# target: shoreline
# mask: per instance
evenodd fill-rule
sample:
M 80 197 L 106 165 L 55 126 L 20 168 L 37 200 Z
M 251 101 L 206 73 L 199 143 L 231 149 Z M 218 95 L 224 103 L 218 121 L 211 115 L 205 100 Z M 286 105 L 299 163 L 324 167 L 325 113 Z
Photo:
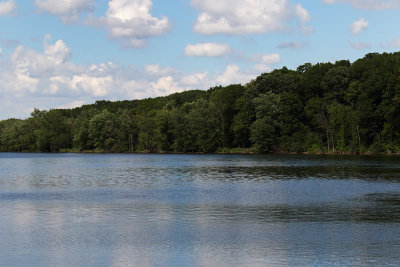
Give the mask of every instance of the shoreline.
M 361 153 L 337 152 L 319 152 L 315 153 L 307 152 L 279 152 L 263 153 L 255 152 L 250 150 L 242 151 L 233 151 L 211 152 L 152 152 L 146 151 L 124 152 L 105 151 L 85 150 L 81 151 L 77 150 L 65 150 L 67 151 L 49 152 L 27 151 L 0 151 L 0 153 L 18 153 L 47 154 L 69 154 L 67 153 L 76 154 L 139 154 L 170 155 L 178 155 L 183 154 L 192 155 L 277 155 L 275 156 L 285 155 L 324 156 L 400 156 L 400 152 L 390 152 L 374 153 L 369 151 Z

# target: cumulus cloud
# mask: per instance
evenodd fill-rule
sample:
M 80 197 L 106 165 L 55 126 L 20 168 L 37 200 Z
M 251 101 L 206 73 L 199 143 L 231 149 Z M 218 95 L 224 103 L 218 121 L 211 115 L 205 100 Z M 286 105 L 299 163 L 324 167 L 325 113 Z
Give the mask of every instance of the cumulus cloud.
M 85 101 L 79 100 L 75 100 L 77 101 L 72 101 L 72 102 L 57 106 L 56 108 L 61 109 L 71 109 L 82 106 L 82 105 L 86 104 Z
M 90 65 L 86 66 L 72 63 L 70 49 L 63 40 L 52 41 L 49 35 L 44 38 L 42 53 L 20 45 L 6 58 L 0 58 L 0 93 L 2 101 L 0 108 L 1 119 L 18 116 L 25 117 L 36 107 L 47 109 L 58 107 L 64 108 L 78 106 L 83 103 L 92 103 L 98 99 L 120 100 L 137 98 L 154 97 L 190 89 L 206 89 L 210 87 L 209 81 L 212 80 L 207 73 L 203 75 L 198 73 L 186 74 L 169 67 L 163 67 L 158 64 L 148 65 L 141 69 L 136 69 L 133 65 L 119 66 L 111 62 Z
M 161 18 L 153 17 L 150 12 L 152 8 L 152 0 L 111 0 L 108 4 L 108 8 L 105 16 L 98 18 L 89 18 L 87 21 L 88 24 L 106 29 L 110 38 L 118 40 L 122 42 L 124 46 L 137 48 L 146 46 L 148 38 L 159 36 L 166 33 L 171 29 L 171 25 L 167 17 L 163 16 Z
M 224 72 L 217 75 L 215 79 L 216 79 L 217 83 L 224 86 L 231 84 L 245 84 L 249 82 L 253 79 L 257 77 L 262 72 L 268 72 L 272 70 L 269 66 L 262 64 L 257 64 L 250 70 L 241 70 L 241 69 L 238 65 L 234 64 L 229 64 L 226 68 Z
M 50 37 L 46 36 L 44 42 L 44 52 L 40 53 L 34 50 L 19 45 L 13 52 L 8 59 L 2 62 L 2 66 L 7 66 L 0 76 L 2 92 L 19 97 L 24 97 L 32 95 L 54 95 L 60 93 L 64 94 L 78 93 L 82 91 L 94 96 L 99 96 L 104 94 L 109 76 L 99 74 L 96 70 L 91 67 L 86 67 L 72 64 L 70 61 L 70 49 L 63 40 L 57 40 L 55 43 L 49 44 Z
M 255 62 L 255 66 L 254 64 L 253 69 L 250 73 L 252 75 L 258 75 L 262 73 L 266 73 L 272 71 L 273 68 L 269 65 L 273 64 L 278 63 L 281 61 L 281 55 L 278 53 L 275 53 L 271 54 L 255 54 L 249 57 L 248 60 L 252 62 Z
M 192 85 L 199 85 L 206 80 L 204 76 L 193 73 L 192 79 L 173 68 L 160 66 L 159 64 L 147 65 L 140 71 L 131 66 L 121 67 L 110 62 L 86 66 L 74 64 L 70 61 L 71 56 L 70 49 L 62 39 L 49 44 L 50 36 L 46 36 L 44 40 L 44 51 L 41 53 L 19 45 L 5 62 L 1 62 L 0 85 L 2 92 L 19 97 L 54 95 L 61 95 L 68 98 L 77 96 L 93 98 L 104 97 L 108 98 L 118 96 L 123 99 L 132 94 L 131 90 L 138 91 L 142 90 L 141 96 L 150 97 L 159 96 L 190 89 Z M 196 82 L 193 77 L 199 77 Z M 201 89 L 206 89 L 203 84 Z
M 204 34 L 230 34 L 234 35 L 276 32 L 287 30 L 290 21 L 296 20 L 299 27 L 304 30 L 310 30 L 306 23 L 311 19 L 308 11 L 299 4 L 291 4 L 286 0 L 253 0 L 249 1 L 233 0 L 221 0 L 217 1 L 211 0 L 192 0 L 190 4 L 201 11 L 194 26 L 194 32 Z
M 232 51 L 231 47 L 227 44 L 209 43 L 200 43 L 198 44 L 190 44 L 185 47 L 185 55 L 187 56 L 202 57 L 219 57 L 227 55 L 231 53 Z
M 197 44 L 190 44 L 186 46 L 185 51 L 185 56 L 202 57 L 216 57 L 229 56 L 234 58 L 238 61 L 256 62 L 255 68 L 258 73 L 271 71 L 273 69 L 268 65 L 278 63 L 281 61 L 281 56 L 279 53 L 265 54 L 255 54 L 248 56 L 244 55 L 238 51 L 234 51 L 228 44 L 208 43 L 201 43 Z M 229 65 L 226 71 L 231 71 L 235 68 L 232 67 L 238 65 Z M 199 76 L 191 76 L 190 79 L 199 78 Z M 200 77 L 204 78 L 204 73 L 199 73 Z
M 350 28 L 353 34 L 356 35 L 360 33 L 362 31 L 367 28 L 369 24 L 364 18 L 360 18 L 360 19 L 356 21 L 350 25 Z
M 151 86 L 155 93 L 159 96 L 164 96 L 177 92 L 182 92 L 184 89 L 180 87 L 173 77 L 171 76 L 165 76 L 167 77 L 162 77 L 158 79 L 156 83 L 150 83 Z
M 0 4 L 0 16 L 8 16 L 13 15 L 13 11 L 17 8 L 17 6 L 14 0 L 10 0 L 6 1 L 1 1 Z
M 9 66 L 0 76 L 2 91 L 10 94 L 14 94 L 19 97 L 35 94 L 48 94 L 53 95 L 59 92 L 60 88 L 65 88 L 76 89 L 84 80 L 77 80 L 75 73 L 80 73 L 84 72 L 84 67 L 78 66 L 73 64 L 69 61 L 70 57 L 70 49 L 63 40 L 58 40 L 53 44 L 47 43 L 49 37 L 46 37 L 44 43 L 44 51 L 41 53 L 19 45 L 10 56 L 11 57 L 2 64 Z M 81 86 L 82 89 L 88 89 L 85 86 Z M 99 87 L 99 84 L 93 84 Z
M 141 99 L 146 98 L 151 96 L 148 91 L 148 87 L 149 85 L 147 81 L 143 80 L 126 80 L 128 81 L 123 81 L 122 84 L 121 88 L 123 89 L 123 94 L 126 95 L 126 99 Z
M 272 71 L 273 69 L 272 67 L 266 64 L 262 63 L 257 63 L 259 64 L 255 64 L 253 68 L 255 72 L 255 74 L 259 75 L 260 74 L 264 73 L 268 73 Z
M 51 40 L 51 36 L 50 35 L 46 35 L 44 42 L 44 47 L 45 49 L 44 54 L 47 58 L 49 62 L 51 62 L 56 65 L 60 65 L 65 62 L 69 60 L 71 56 L 70 52 L 70 48 L 67 46 L 65 42 L 61 40 L 57 40 L 54 44 L 48 44 L 48 40 Z
M 187 75 L 183 76 L 181 79 L 180 83 L 185 86 L 188 86 L 192 88 L 201 88 L 206 84 L 211 86 L 213 84 L 212 83 L 209 79 L 207 70 L 203 72 L 200 72 Z
M 36 5 L 40 11 L 44 11 L 54 15 L 60 16 L 63 21 L 67 23 L 72 22 L 78 20 L 80 15 L 84 12 L 91 12 L 94 8 L 94 0 L 65 0 L 61 1 L 57 0 L 35 0 Z
M 177 72 L 174 68 L 168 67 L 163 67 L 159 64 L 152 64 L 150 65 L 145 65 L 145 69 L 147 74 L 153 77 L 169 76 L 170 75 L 176 74 Z
M 264 55 L 262 57 L 262 62 L 266 64 L 270 64 L 277 63 L 281 61 L 281 57 L 280 54 L 276 53 L 272 54 Z
M 396 9 L 400 9 L 400 1 L 398 0 L 323 0 L 321 1 L 327 4 L 342 3 L 348 3 L 352 5 L 353 7 L 368 10 L 377 10 Z
M 108 91 L 108 90 L 113 84 L 113 78 L 109 75 L 102 77 L 94 77 L 87 74 L 82 74 L 84 75 L 74 75 L 72 78 L 70 82 L 70 86 L 73 90 L 77 91 L 82 90 L 85 92 L 91 93 L 92 95 L 96 97 L 103 96 L 107 95 Z
M 52 40 L 48 34 L 43 40 L 43 51 L 38 51 L 19 45 L 14 50 L 9 56 L 0 58 L 0 93 L 2 101 L 0 107 L 0 119 L 12 117 L 27 117 L 35 106 L 41 109 L 60 108 L 70 108 L 93 102 L 100 99 L 115 100 L 138 99 L 161 96 L 192 89 L 206 89 L 218 85 L 228 85 L 234 83 L 245 84 L 261 73 L 271 71 L 270 63 L 277 62 L 280 58 L 279 54 L 259 55 L 253 67 L 249 69 L 243 69 L 235 64 L 230 64 L 223 70 L 210 73 L 206 71 L 184 72 L 170 67 L 166 67 L 159 64 L 147 65 L 142 68 L 136 68 L 132 65 L 120 66 L 110 62 L 88 65 L 74 64 L 71 60 L 71 50 L 63 40 Z
M 255 61 L 259 61 L 265 64 L 272 64 L 277 63 L 281 61 L 281 55 L 277 53 L 272 53 L 274 54 L 256 55 L 252 56 L 253 60 Z

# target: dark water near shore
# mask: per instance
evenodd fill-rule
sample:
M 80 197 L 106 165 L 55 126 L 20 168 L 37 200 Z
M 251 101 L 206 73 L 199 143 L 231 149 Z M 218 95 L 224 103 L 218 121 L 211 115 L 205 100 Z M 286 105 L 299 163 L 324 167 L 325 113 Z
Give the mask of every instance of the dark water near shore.
M 308 156 L 191 155 L 24 154 L 0 153 L 0 266 L 398 266 L 400 261 L 400 157 Z

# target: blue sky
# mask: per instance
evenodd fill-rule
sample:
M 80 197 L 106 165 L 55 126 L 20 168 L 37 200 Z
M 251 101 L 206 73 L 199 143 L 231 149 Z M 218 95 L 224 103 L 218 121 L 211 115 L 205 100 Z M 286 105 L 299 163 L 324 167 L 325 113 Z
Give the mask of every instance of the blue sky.
M 352 62 L 370 52 L 392 52 L 400 50 L 400 0 L 178 0 L 0 0 L 0 120 L 12 117 L 26 118 L 35 107 L 42 109 L 69 108 L 92 103 L 99 99 L 114 100 L 137 99 L 166 95 L 191 89 L 207 89 L 212 86 L 239 83 L 245 84 L 262 73 L 286 66 L 293 69 L 306 62 L 314 63 L 348 59 Z

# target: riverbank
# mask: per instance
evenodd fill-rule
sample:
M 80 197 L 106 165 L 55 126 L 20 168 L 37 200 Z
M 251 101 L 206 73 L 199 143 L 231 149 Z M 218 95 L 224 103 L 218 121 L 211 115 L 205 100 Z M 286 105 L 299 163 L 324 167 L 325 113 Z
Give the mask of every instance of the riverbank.
M 143 151 L 123 152 L 119 152 L 107 150 L 83 150 L 67 149 L 63 149 L 56 153 L 70 153 L 93 154 L 227 154 L 250 155 L 354 155 L 377 155 L 396 156 L 400 156 L 400 152 L 379 152 L 365 151 L 361 153 L 354 153 L 342 151 L 328 152 L 321 151 L 305 152 L 291 152 L 279 151 L 266 153 L 262 153 L 258 152 L 254 149 L 250 148 L 226 148 L 224 149 L 219 149 L 214 152 L 185 152 L 163 151 Z

